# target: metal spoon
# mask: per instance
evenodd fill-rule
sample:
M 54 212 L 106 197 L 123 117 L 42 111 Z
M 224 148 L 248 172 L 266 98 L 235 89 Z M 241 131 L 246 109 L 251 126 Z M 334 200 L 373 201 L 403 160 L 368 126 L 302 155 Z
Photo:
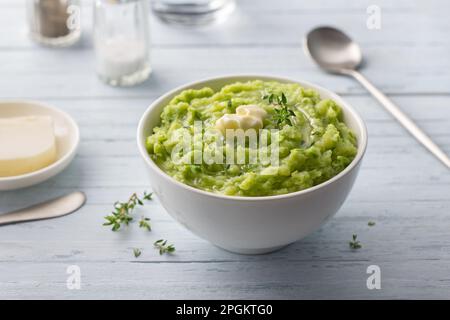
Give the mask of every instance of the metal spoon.
M 83 206 L 86 200 L 85 194 L 81 192 L 74 192 L 67 195 L 54 199 L 23 209 L 7 213 L 0 214 L 0 226 L 9 224 L 40 220 L 60 217 L 74 212 Z
M 340 74 L 354 77 L 357 80 L 371 93 L 386 110 L 392 114 L 409 132 L 433 154 L 450 169 L 450 159 L 422 130 L 387 97 L 373 85 L 357 70 L 362 61 L 362 54 L 359 46 L 349 38 L 346 34 L 339 30 L 331 27 L 319 27 L 310 31 L 307 35 L 304 45 L 306 53 L 322 68 L 328 72 L 336 74 Z

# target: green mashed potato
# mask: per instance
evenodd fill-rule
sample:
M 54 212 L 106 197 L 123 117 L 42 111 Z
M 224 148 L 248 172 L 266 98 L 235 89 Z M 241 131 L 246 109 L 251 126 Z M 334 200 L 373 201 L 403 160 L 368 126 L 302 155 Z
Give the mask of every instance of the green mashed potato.
M 199 189 L 219 194 L 239 196 L 267 196 L 285 194 L 306 189 L 330 179 L 346 168 L 354 158 L 357 152 L 357 140 L 354 134 L 344 123 L 341 109 L 333 100 L 322 100 L 317 92 L 294 83 L 265 82 L 259 81 L 239 82 L 225 86 L 217 92 L 208 87 L 198 90 L 185 90 L 171 100 L 162 112 L 160 124 L 154 128 L 152 135 L 147 138 L 146 145 L 151 158 L 164 172 L 181 182 Z M 240 164 L 214 163 L 210 164 L 174 163 L 171 153 L 180 139 L 180 131 L 194 135 L 194 121 L 202 121 L 205 131 L 214 128 L 217 120 L 225 114 L 233 114 L 240 105 L 256 105 L 264 109 L 267 113 L 263 123 L 263 129 L 278 129 L 279 153 L 279 161 L 276 167 L 269 163 L 248 163 Z M 278 96 L 285 95 L 287 106 L 291 112 L 290 120 L 280 124 L 277 117 L 277 111 L 281 107 L 274 102 L 270 103 L 267 96 L 272 94 Z M 192 144 L 200 144 L 199 148 L 207 148 L 211 138 L 198 142 L 194 138 Z M 244 151 L 248 153 L 248 145 Z

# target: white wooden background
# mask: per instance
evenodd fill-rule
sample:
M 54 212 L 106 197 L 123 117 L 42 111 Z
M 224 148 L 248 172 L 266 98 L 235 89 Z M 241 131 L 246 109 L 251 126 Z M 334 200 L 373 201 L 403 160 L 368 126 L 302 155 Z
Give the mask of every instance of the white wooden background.
M 88 196 L 88 204 L 77 213 L 60 219 L 0 227 L 0 298 L 36 298 L 45 299 L 68 298 L 214 298 L 369 298 L 450 298 L 450 172 L 420 146 L 353 80 L 321 73 L 302 53 L 301 44 L 304 34 L 312 27 L 324 24 L 336 25 L 348 31 L 361 45 L 367 61 L 363 72 L 408 113 L 446 152 L 450 153 L 450 7 L 449 1 L 330 0 L 310 1 L 276 0 L 238 0 L 238 9 L 225 24 L 199 29 L 173 28 L 152 19 L 152 35 L 154 72 L 149 81 L 138 87 L 125 89 L 111 88 L 98 81 L 94 72 L 91 37 L 90 5 L 85 6 L 84 17 L 85 32 L 80 44 L 72 48 L 60 50 L 42 48 L 32 43 L 26 35 L 24 0 L 0 0 L 0 98 L 34 99 L 53 104 L 73 115 L 80 125 L 82 141 L 78 156 L 67 171 L 42 185 L 20 191 L 0 193 L 0 213 L 25 206 L 75 190 L 83 190 Z M 135 144 L 135 132 L 138 120 L 146 108 L 157 96 L 178 85 L 204 77 L 237 72 L 265 73 L 309 80 L 336 91 L 347 99 L 362 115 L 368 125 L 370 142 L 360 175 L 349 198 L 335 218 L 311 236 L 276 253 L 260 256 L 243 256 L 224 252 L 186 231 L 168 216 L 156 201 L 148 204 L 140 213 L 152 218 L 153 232 L 145 233 L 137 227 L 115 233 L 101 226 L 114 201 L 127 198 L 134 191 L 152 190 Z M 366 7 L 375 3 L 382 8 L 382 30 L 366 29 Z M 366 268 L 372 264 L 380 265 L 382 275 L 382 290 L 366 289 Z M 78 264 L 82 272 L 82 290 L 67 290 L 66 285 L 66 267 Z M 153 240 L 166 237 L 177 246 L 175 256 L 160 256 L 152 247 Z M 348 241 L 356 232 L 364 247 L 356 251 L 349 250 Z M 144 248 L 143 255 L 136 260 L 132 253 L 132 247 Z M 367 227 L 368 220 L 376 221 L 376 227 Z

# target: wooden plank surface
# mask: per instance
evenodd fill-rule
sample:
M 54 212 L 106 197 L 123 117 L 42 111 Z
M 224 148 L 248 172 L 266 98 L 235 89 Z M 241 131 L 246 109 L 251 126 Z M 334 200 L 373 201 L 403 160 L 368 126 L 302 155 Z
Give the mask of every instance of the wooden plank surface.
M 149 82 L 135 88 L 119 89 L 103 85 L 96 79 L 89 28 L 79 46 L 62 50 L 41 48 L 30 42 L 26 35 L 23 1 L 0 0 L 0 99 L 29 98 L 51 103 L 72 114 L 80 125 L 82 141 L 79 153 L 72 165 L 61 175 L 41 185 L 16 192 L 0 192 L 0 212 L 5 212 L 74 190 L 84 190 L 88 196 L 88 204 L 75 214 L 61 219 L 2 227 L 0 231 L 0 298 L 256 298 L 450 298 L 450 177 L 449 172 L 420 146 L 356 83 L 348 79 L 322 74 L 301 52 L 301 38 L 308 29 L 319 24 L 339 25 L 348 30 L 361 42 L 367 61 L 364 71 L 377 85 L 391 96 L 446 152 L 450 154 L 450 42 L 447 35 L 450 25 L 446 12 L 450 7 L 446 1 L 429 1 L 426 6 L 420 1 L 378 1 L 383 11 L 382 30 L 370 32 L 365 25 L 367 1 L 260 1 L 240 0 L 237 12 L 224 24 L 207 28 L 187 29 L 169 27 L 153 19 L 152 26 L 154 72 Z M 135 133 L 137 122 L 146 108 L 157 96 L 178 85 L 204 77 L 237 72 L 275 74 L 313 81 L 338 92 L 358 110 L 366 121 L 369 131 L 369 146 L 359 177 L 349 198 L 337 215 L 317 232 L 305 239 L 273 254 L 260 256 L 243 256 L 225 252 L 196 237 L 173 221 L 155 199 L 139 212 L 152 218 L 153 232 L 146 233 L 136 227 L 115 234 L 100 225 L 116 199 L 124 199 L 133 191 L 152 190 L 136 148 Z M 372 264 L 380 265 L 382 272 L 382 290 L 366 289 L 366 268 Z M 77 264 L 82 269 L 82 290 L 66 289 L 66 267 Z M 160 256 L 152 248 L 152 242 L 163 236 L 176 244 L 177 254 L 171 257 Z M 347 245 L 353 233 L 357 233 L 363 245 L 361 250 L 351 251 Z M 143 256 L 137 261 L 132 254 L 133 247 L 144 248 Z M 376 226 L 368 228 L 367 221 L 376 221 Z M 89 4 L 85 2 L 85 13 L 89 17 Z M 90 19 L 85 19 L 85 26 L 89 27 Z

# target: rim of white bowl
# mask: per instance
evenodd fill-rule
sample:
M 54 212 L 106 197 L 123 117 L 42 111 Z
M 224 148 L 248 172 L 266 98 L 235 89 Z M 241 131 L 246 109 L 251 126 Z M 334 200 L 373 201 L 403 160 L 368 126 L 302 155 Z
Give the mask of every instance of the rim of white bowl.
M 34 105 L 40 108 L 47 109 L 59 114 L 63 116 L 72 126 L 75 130 L 75 141 L 68 152 L 65 154 L 58 160 L 50 165 L 35 171 L 25 174 L 15 176 L 7 177 L 0 177 L 0 183 L 5 182 L 12 182 L 29 178 L 37 176 L 49 171 L 59 166 L 66 161 L 75 154 L 78 148 L 80 141 L 80 131 L 78 126 L 74 119 L 66 112 L 61 110 L 58 108 L 49 104 L 36 101 L 32 100 L 1 100 L 0 105 L 5 104 L 25 104 Z
M 337 94 L 323 87 L 307 81 L 301 80 L 297 80 L 287 77 L 264 74 L 230 74 L 226 75 L 206 78 L 188 83 L 177 87 L 164 94 L 155 100 L 146 110 L 140 119 L 137 131 L 137 141 L 139 150 L 146 163 L 158 174 L 163 178 L 187 190 L 207 196 L 228 200 L 243 201 L 268 201 L 294 197 L 316 191 L 332 183 L 346 175 L 356 167 L 361 161 L 366 151 L 368 140 L 367 128 L 363 120 L 350 104 Z M 263 196 L 236 196 L 224 195 L 196 188 L 181 182 L 169 175 L 156 165 L 148 153 L 145 144 L 145 138 L 143 136 L 143 132 L 147 118 L 153 109 L 169 96 L 186 89 L 204 82 L 230 79 L 235 78 L 235 82 L 240 81 L 239 78 L 253 78 L 254 80 L 275 81 L 280 81 L 296 83 L 309 88 L 326 92 L 332 99 L 338 102 L 340 106 L 343 105 L 344 113 L 351 116 L 356 122 L 361 134 L 358 140 L 357 153 L 355 157 L 352 161 L 345 169 L 335 176 L 330 179 L 312 187 L 298 191 L 279 195 Z

